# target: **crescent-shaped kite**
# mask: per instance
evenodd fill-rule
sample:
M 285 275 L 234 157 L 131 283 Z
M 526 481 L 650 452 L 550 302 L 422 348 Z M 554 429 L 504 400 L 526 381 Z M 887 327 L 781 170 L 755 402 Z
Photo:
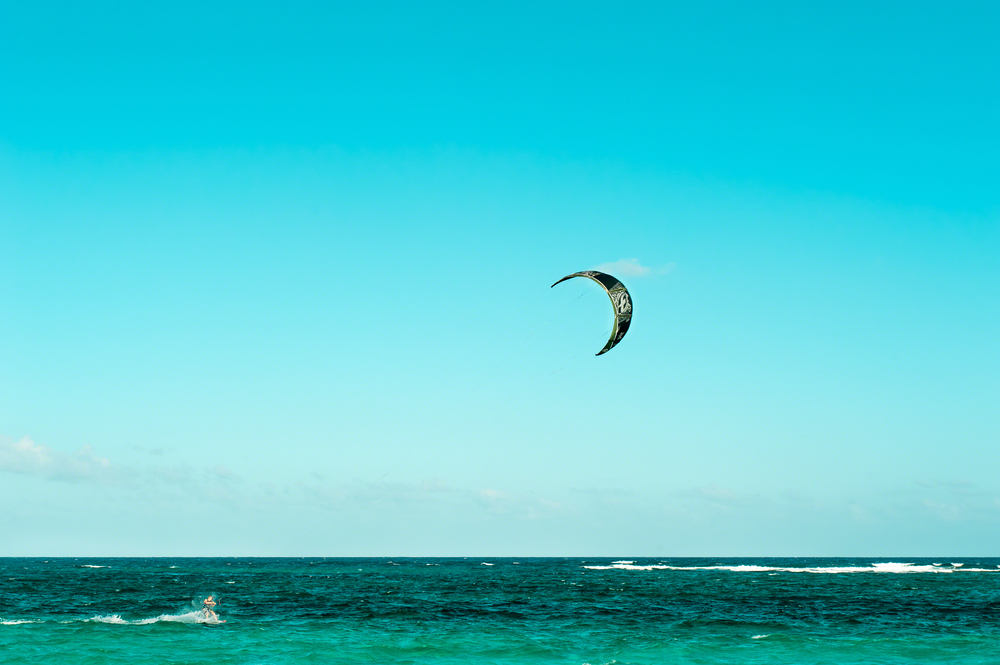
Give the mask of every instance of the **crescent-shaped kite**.
M 553 286 L 575 277 L 586 277 L 599 283 L 607 292 L 611 300 L 614 310 L 615 318 L 609 341 L 597 355 L 602 355 L 619 343 L 629 329 L 632 313 L 632 299 L 624 285 L 616 278 L 608 274 L 596 271 L 581 271 L 569 275 L 557 281 Z

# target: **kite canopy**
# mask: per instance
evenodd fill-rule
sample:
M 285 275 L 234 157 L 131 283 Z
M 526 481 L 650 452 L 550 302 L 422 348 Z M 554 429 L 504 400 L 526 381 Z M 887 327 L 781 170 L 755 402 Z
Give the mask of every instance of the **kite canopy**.
M 632 313 L 632 299 L 624 285 L 616 278 L 608 274 L 596 271 L 581 271 L 567 276 L 554 283 L 553 287 L 562 282 L 575 277 L 586 277 L 599 283 L 607 292 L 613 305 L 615 317 L 614 324 L 609 341 L 597 355 L 602 355 L 619 343 L 629 329 Z

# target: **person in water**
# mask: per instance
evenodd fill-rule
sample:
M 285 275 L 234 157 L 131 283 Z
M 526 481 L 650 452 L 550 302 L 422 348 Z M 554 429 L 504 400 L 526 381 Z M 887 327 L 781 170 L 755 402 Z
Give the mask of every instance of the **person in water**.
M 217 603 L 214 599 L 214 595 L 210 595 L 203 601 L 203 611 L 206 619 L 213 619 L 217 621 L 220 619 L 214 609 Z

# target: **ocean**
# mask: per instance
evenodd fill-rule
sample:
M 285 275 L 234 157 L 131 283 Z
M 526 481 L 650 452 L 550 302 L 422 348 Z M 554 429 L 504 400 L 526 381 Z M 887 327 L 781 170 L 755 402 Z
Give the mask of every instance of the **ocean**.
M 0 663 L 143 664 L 460 663 L 664 664 L 767 663 L 895 663 L 1000 664 L 1000 559 L 680 558 L 589 559 L 571 558 L 1 558 L 0 563 Z M 208 595 L 216 597 L 218 621 L 201 610 Z

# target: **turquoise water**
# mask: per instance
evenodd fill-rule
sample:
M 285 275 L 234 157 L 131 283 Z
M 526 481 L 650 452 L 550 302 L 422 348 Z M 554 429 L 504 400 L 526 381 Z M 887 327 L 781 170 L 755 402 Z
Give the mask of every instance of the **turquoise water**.
M 632 559 L 258 559 L 226 558 L 70 559 L 0 558 L 0 663 L 258 664 L 275 663 L 567 663 L 595 665 L 641 663 L 913 663 L 1000 664 L 1000 559 Z M 209 593 L 219 598 L 219 623 L 205 617 L 200 607 Z

